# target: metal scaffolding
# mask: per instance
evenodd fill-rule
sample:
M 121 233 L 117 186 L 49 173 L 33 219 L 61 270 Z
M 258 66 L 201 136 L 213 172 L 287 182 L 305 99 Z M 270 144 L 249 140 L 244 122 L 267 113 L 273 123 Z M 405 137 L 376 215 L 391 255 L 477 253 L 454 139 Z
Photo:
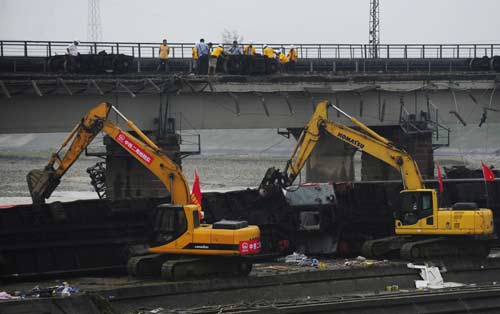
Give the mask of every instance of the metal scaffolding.
M 87 40 L 95 42 L 102 41 L 102 28 L 100 14 L 100 0 L 88 0 L 88 27 Z
M 378 58 L 378 46 L 380 43 L 380 38 L 379 15 L 379 0 L 370 0 L 370 6 L 369 29 L 369 53 L 372 58 Z

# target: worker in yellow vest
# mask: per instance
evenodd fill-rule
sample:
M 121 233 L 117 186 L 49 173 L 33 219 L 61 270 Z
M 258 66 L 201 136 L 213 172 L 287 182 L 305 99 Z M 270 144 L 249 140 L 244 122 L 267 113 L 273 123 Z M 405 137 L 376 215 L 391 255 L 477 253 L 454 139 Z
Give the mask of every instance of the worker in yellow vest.
M 295 64 L 297 60 L 298 56 L 297 50 L 296 50 L 294 45 L 291 45 L 289 50 L 287 56 L 289 60 L 288 64 L 288 68 L 290 71 L 294 71 L 295 69 Z
M 243 54 L 246 55 L 254 56 L 256 52 L 256 50 L 254 46 L 252 41 L 249 41 L 249 44 L 244 47 L 244 49 Z
M 276 57 L 278 60 L 280 67 L 280 72 L 286 72 L 288 66 L 289 60 L 289 58 L 282 52 L 278 50 L 275 50 Z
M 274 49 L 272 47 L 268 47 L 268 45 L 266 44 L 264 44 L 263 49 L 263 55 L 267 57 L 267 58 L 274 59 L 275 57 Z
M 225 53 L 224 50 L 223 46 L 222 44 L 218 44 L 218 46 L 212 51 L 211 56 L 218 58 Z
M 168 65 L 169 51 L 169 47 L 167 44 L 167 40 L 165 39 L 163 39 L 163 41 L 159 49 L 159 54 L 160 62 L 156 70 L 157 71 L 159 71 L 162 66 L 163 66 L 165 72 L 169 71 L 168 70 Z
M 194 73 L 196 73 L 198 61 L 198 51 L 196 47 L 196 46 L 192 48 L 192 55 L 193 63 L 192 68 Z

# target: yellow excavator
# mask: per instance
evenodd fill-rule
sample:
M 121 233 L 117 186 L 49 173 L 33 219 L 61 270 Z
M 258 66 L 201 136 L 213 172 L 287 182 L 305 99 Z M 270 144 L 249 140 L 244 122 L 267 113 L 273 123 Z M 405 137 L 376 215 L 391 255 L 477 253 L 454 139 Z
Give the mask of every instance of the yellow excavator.
M 349 115 L 327 101 L 319 102 L 312 117 L 301 134 L 283 172 L 273 167 L 268 169 L 259 188 L 261 193 L 265 195 L 272 187 L 279 186 L 286 188 L 293 183 L 321 137 L 328 134 L 390 165 L 401 173 L 404 190 L 400 191 L 401 207 L 394 211 L 395 223 L 395 236 L 366 241 L 362 248 L 362 255 L 373 258 L 399 254 L 402 258 L 411 259 L 457 256 L 475 256 L 484 257 L 488 255 L 490 249 L 488 240 L 493 237 L 493 215 L 490 209 L 480 208 L 474 203 L 456 203 L 450 208 L 439 208 L 437 190 L 425 188 L 418 165 L 406 151 L 398 147 L 392 142 L 378 134 L 355 118 Z M 331 106 L 351 121 L 359 130 L 328 120 L 328 110 Z
M 191 203 L 189 187 L 180 167 L 167 157 L 165 153 L 131 121 L 109 103 L 102 103 L 89 111 L 73 129 L 58 150 L 53 153 L 44 169 L 31 170 L 27 176 L 28 187 L 34 204 L 44 203 L 58 185 L 62 177 L 84 150 L 101 131 L 105 133 L 149 170 L 158 177 L 170 194 L 171 204 L 163 204 L 156 207 L 153 231 L 154 235 L 148 250 L 150 254 L 131 257 L 128 262 L 127 268 L 130 275 L 137 276 L 160 276 L 166 279 L 175 279 L 192 276 L 200 276 L 216 274 L 233 274 L 246 275 L 251 271 L 252 265 L 251 257 L 260 252 L 260 231 L 258 226 L 249 226 L 246 221 L 234 221 L 224 220 L 211 224 L 200 224 L 200 207 Z M 108 119 L 111 109 L 124 120 L 139 138 L 124 130 Z M 71 143 L 62 157 L 59 154 Z

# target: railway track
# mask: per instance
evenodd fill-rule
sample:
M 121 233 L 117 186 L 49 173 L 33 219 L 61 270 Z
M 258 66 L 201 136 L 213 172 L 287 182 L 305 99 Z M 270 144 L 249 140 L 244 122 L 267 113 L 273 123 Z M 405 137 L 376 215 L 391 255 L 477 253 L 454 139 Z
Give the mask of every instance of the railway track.
M 356 295 L 332 296 L 325 298 L 313 298 L 297 300 L 257 302 L 218 306 L 194 308 L 183 310 L 170 310 L 158 312 L 160 314 L 174 313 L 179 314 L 189 313 L 196 314 L 243 313 L 259 314 L 264 313 L 341 313 L 345 314 L 372 313 L 382 313 L 386 314 L 397 313 L 425 313 L 429 314 L 448 313 L 500 313 L 500 287 L 488 285 L 489 286 L 480 286 L 456 288 L 436 291 L 417 291 L 381 294 L 377 295 Z

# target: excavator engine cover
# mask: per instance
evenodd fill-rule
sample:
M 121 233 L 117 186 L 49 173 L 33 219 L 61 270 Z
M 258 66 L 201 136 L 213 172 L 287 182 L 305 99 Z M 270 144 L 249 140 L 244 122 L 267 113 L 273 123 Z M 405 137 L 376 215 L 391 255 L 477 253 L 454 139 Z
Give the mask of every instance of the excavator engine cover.
M 223 220 L 213 223 L 212 229 L 225 229 L 236 230 L 248 227 L 248 222 L 246 221 L 225 220 L 224 220 L 223 218 Z
M 56 177 L 54 170 L 50 169 L 34 169 L 29 172 L 26 177 L 29 190 L 34 203 L 37 204 L 44 203 L 46 198 L 49 198 L 52 193 L 59 184 L 60 183 L 60 179 Z

